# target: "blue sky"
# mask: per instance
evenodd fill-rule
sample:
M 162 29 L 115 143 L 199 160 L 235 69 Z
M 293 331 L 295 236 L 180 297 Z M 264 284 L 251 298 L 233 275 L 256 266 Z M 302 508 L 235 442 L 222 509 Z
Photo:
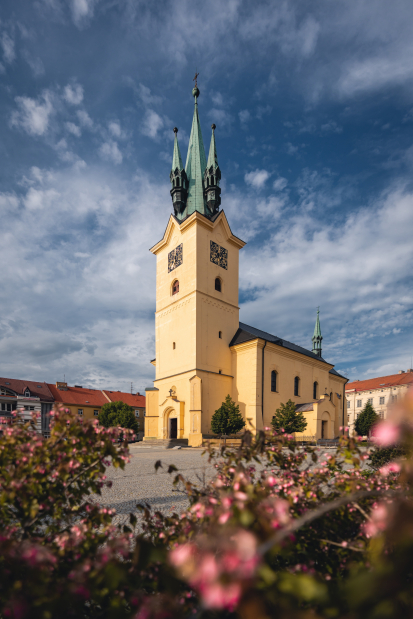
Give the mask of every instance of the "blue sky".
M 215 122 L 218 154 L 222 175 L 222 204 L 234 233 L 248 242 L 240 254 L 240 320 L 310 348 L 317 305 L 320 309 L 324 357 L 351 379 L 394 373 L 411 365 L 412 345 L 413 172 L 413 5 L 411 0 L 283 1 L 91 0 L 3 0 L 0 7 L 0 211 L 1 215 L 0 376 L 52 381 L 63 379 L 86 386 L 142 390 L 153 380 L 155 275 L 155 258 L 147 250 L 161 238 L 172 208 L 169 191 L 174 125 L 178 126 L 181 148 L 185 159 L 193 111 L 192 77 L 199 70 L 199 110 L 205 144 L 209 144 L 211 123 Z

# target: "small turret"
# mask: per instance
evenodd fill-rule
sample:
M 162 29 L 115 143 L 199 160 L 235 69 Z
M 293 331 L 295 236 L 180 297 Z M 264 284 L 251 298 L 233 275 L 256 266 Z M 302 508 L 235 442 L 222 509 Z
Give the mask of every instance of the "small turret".
M 323 338 L 321 334 L 321 330 L 319 318 L 319 307 L 317 310 L 317 314 L 316 323 L 315 325 L 314 334 L 312 338 L 313 346 L 312 352 L 318 356 L 319 357 L 323 356 L 322 355 L 322 340 Z
M 177 136 L 178 130 L 175 126 L 174 131 L 175 135 L 172 168 L 170 175 L 170 180 L 172 185 L 171 194 L 174 210 L 177 217 L 182 214 L 186 206 L 188 183 L 186 174 L 184 170 Z
M 218 212 L 221 201 L 221 190 L 220 185 L 221 173 L 218 162 L 216 148 L 214 131 L 217 125 L 212 124 L 212 133 L 209 154 L 204 176 L 204 185 L 205 199 L 210 216 Z

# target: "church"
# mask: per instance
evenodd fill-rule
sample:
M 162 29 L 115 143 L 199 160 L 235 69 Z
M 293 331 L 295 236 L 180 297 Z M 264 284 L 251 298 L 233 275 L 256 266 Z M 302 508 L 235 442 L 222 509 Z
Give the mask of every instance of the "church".
M 334 370 L 334 366 L 322 358 L 322 338 L 318 312 L 311 351 L 239 321 L 239 253 L 246 244 L 233 233 L 221 204 L 220 172 L 213 124 L 208 160 L 206 158 L 198 112 L 199 90 L 196 83 L 192 92 L 194 99 L 194 112 L 185 168 L 181 159 L 176 127 L 170 180 L 173 209 L 163 237 L 150 251 L 156 256 L 156 310 L 155 314 L 156 358 L 150 362 L 156 367 L 155 386 L 146 390 L 145 440 L 151 442 L 180 439 L 191 446 L 200 446 L 205 438 L 211 438 L 211 417 L 229 394 L 239 406 L 247 427 L 253 431 L 269 426 L 277 408 L 291 398 L 308 422 L 304 437 L 332 439 L 340 435 L 340 427 L 346 425 L 344 418 L 345 386 L 347 379 Z

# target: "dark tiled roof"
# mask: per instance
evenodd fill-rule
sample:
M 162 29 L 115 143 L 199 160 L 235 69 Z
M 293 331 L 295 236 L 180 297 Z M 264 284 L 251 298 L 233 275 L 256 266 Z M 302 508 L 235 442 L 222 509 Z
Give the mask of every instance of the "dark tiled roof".
M 310 403 L 298 404 L 296 406 L 296 412 L 305 412 L 312 411 L 313 409 L 313 404 L 311 401 Z
M 54 398 L 46 383 L 42 382 L 31 381 L 16 379 L 6 378 L 0 377 L 0 386 L 9 389 L 19 395 L 24 395 L 26 388 L 28 388 L 32 397 L 38 397 L 42 401 L 53 402 Z
M 319 357 L 312 352 L 288 341 L 240 322 L 238 330 L 231 341 L 229 346 L 233 346 L 239 344 L 259 338 L 264 340 L 294 351 L 317 360 L 327 363 L 323 358 Z M 331 369 L 330 373 L 340 377 L 345 378 L 333 369 Z

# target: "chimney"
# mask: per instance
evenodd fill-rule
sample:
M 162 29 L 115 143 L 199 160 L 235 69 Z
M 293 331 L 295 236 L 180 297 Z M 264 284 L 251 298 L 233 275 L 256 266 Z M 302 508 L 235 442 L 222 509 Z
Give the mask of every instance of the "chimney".
M 407 373 L 413 373 L 413 369 L 409 368 L 411 369 L 407 369 Z
M 398 374 L 402 374 L 406 372 L 403 370 L 399 370 Z

